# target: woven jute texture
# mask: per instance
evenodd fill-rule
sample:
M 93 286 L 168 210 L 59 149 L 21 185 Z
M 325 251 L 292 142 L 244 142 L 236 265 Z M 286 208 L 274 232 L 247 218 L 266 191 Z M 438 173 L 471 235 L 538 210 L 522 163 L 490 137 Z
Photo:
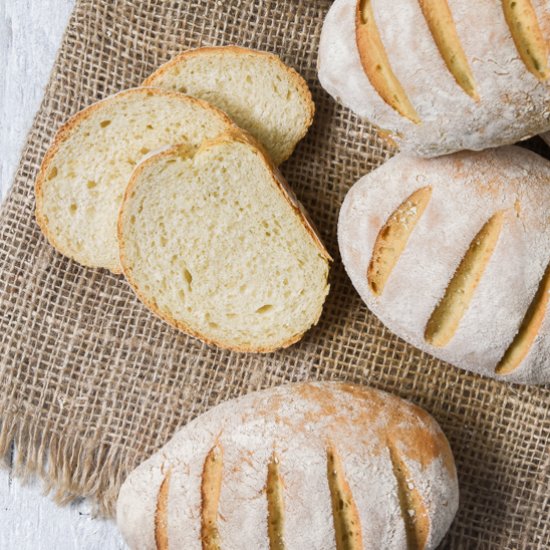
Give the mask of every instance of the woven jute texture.
M 368 125 L 334 102 L 320 87 L 316 78 L 317 47 L 323 18 L 331 2 L 325 0 L 80 0 L 73 13 L 40 110 L 33 125 L 12 192 L 0 213 L 0 453 L 5 457 L 14 441 L 19 450 L 16 471 L 22 476 L 39 473 L 60 502 L 79 496 L 92 497 L 107 516 L 113 513 L 118 489 L 129 471 L 165 443 L 179 426 L 221 401 L 260 388 L 301 380 L 344 380 L 384 389 L 410 399 L 430 411 L 446 431 L 456 457 L 461 487 L 461 510 L 442 548 L 542 549 L 550 547 L 550 389 L 501 384 L 457 370 L 411 348 L 386 330 L 360 301 L 340 263 L 336 242 L 336 219 L 344 194 L 357 179 L 386 160 L 389 154 Z M 331 277 L 332 288 L 320 323 L 298 344 L 281 352 L 258 356 L 221 351 L 175 331 L 148 312 L 135 297 L 123 278 L 100 270 L 85 269 L 56 253 L 44 240 L 34 220 L 33 182 L 42 157 L 59 125 L 79 109 L 118 90 L 139 84 L 158 65 L 188 47 L 235 44 L 276 52 L 308 80 L 318 109 L 312 129 L 282 170 L 315 221 L 335 261 Z

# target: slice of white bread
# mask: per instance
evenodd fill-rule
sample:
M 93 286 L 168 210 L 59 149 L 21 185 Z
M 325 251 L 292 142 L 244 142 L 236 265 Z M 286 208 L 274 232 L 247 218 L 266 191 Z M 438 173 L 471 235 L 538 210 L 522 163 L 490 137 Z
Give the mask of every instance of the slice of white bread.
M 215 137 L 232 126 L 230 119 L 222 112 L 202 101 L 175 92 L 150 88 L 138 88 L 119 93 L 84 109 L 73 117 L 60 129 L 44 159 L 36 181 L 36 218 L 42 230 L 53 246 L 65 255 L 86 266 L 107 268 L 114 272 L 120 272 L 116 226 L 119 206 L 130 176 L 136 164 L 150 151 L 178 143 L 199 146 L 204 139 Z
M 301 208 L 272 163 L 251 138 L 236 129 L 216 139 L 206 142 L 196 151 L 178 146 L 145 159 L 135 170 L 126 191 L 120 213 L 118 230 L 121 263 L 125 275 L 141 300 L 163 319 L 185 332 L 222 347 L 242 351 L 268 352 L 292 344 L 318 321 L 328 289 L 329 256 Z
M 312 122 L 314 113 L 314 104 L 306 82 L 296 71 L 288 67 L 276 55 L 234 46 L 219 47 L 205 47 L 184 52 L 162 66 L 145 81 L 144 85 L 176 90 L 205 100 L 226 112 L 239 126 L 253 135 L 267 150 L 276 164 L 280 164 L 291 155 L 297 143 L 303 138 Z
M 550 202 L 550 162 L 532 152 L 513 145 L 476 153 L 465 152 L 430 160 L 398 155 L 360 180 L 349 190 L 340 212 L 338 234 L 343 263 L 355 287 L 371 311 L 394 333 L 424 351 L 462 368 L 506 381 L 535 384 L 550 384 L 550 220 L 547 206 Z
M 459 491 L 453 455 L 442 430 L 430 414 L 409 402 L 376 389 L 326 382 L 289 385 L 253 393 L 217 406 L 180 429 L 169 442 L 132 472 L 121 487 L 117 503 L 117 523 L 129 547 L 136 550 L 269 550 L 405 550 L 433 550 L 438 546 L 452 522 L 458 507 Z

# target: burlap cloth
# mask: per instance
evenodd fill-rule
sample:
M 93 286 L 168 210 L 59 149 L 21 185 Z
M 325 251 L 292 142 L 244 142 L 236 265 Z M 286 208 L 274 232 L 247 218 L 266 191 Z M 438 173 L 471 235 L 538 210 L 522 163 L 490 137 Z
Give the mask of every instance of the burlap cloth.
M 131 469 L 161 446 L 179 426 L 220 401 L 267 386 L 307 379 L 345 380 L 379 387 L 414 401 L 433 414 L 447 434 L 457 459 L 462 506 L 443 548 L 550 548 L 550 389 L 501 384 L 457 370 L 411 348 L 382 327 L 361 302 L 340 264 L 335 236 L 338 209 L 348 188 L 362 175 L 382 163 L 389 155 L 368 125 L 337 104 L 321 89 L 316 78 L 317 47 L 323 18 L 330 4 L 329 0 L 120 0 L 79 0 L 71 18 L 43 102 L 30 133 L 12 191 L 0 213 L 0 454 L 6 456 L 13 441 L 19 449 L 16 472 L 23 476 L 33 473 L 41 475 L 61 502 L 79 496 L 91 497 L 105 514 L 112 515 L 119 486 Z M 318 110 L 312 130 L 282 170 L 313 218 L 336 262 L 332 271 L 332 289 L 319 325 L 288 350 L 264 356 L 224 352 L 179 333 L 151 315 L 136 299 L 124 279 L 101 270 L 88 270 L 60 256 L 45 242 L 34 220 L 33 182 L 41 159 L 58 126 L 75 111 L 113 92 L 139 84 L 153 69 L 176 53 L 190 47 L 233 43 L 275 52 L 308 79 Z

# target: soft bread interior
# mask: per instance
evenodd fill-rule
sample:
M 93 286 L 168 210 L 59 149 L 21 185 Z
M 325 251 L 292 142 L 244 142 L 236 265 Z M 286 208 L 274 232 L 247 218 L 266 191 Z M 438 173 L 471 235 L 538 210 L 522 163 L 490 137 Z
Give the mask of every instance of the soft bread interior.
M 238 139 L 232 135 L 206 144 L 195 154 L 177 149 L 150 158 L 134 173 L 121 213 L 119 235 L 124 272 L 144 302 L 166 320 L 181 329 L 223 347 L 248 351 L 268 351 L 293 343 L 318 320 L 327 291 L 328 260 L 325 250 L 310 233 L 311 229 L 284 193 L 262 153 L 247 141 Z
M 46 235 L 58 250 L 86 266 L 107 268 L 116 272 L 120 271 L 116 230 L 118 212 L 125 188 L 136 164 L 149 152 L 176 143 L 199 145 L 204 139 L 214 137 L 228 129 L 231 123 L 223 114 L 183 95 L 159 90 L 134 89 L 111 97 L 90 107 L 74 118 L 61 136 L 53 154 L 47 156 L 37 186 L 37 219 Z
M 286 66 L 273 55 L 230 46 L 218 48 L 203 48 L 184 53 L 163 66 L 145 81 L 146 85 L 172 89 L 207 101 L 226 112 L 240 127 L 248 131 L 265 146 L 276 165 L 289 157 L 297 143 L 305 134 L 312 121 L 314 106 L 307 85 L 300 75 Z

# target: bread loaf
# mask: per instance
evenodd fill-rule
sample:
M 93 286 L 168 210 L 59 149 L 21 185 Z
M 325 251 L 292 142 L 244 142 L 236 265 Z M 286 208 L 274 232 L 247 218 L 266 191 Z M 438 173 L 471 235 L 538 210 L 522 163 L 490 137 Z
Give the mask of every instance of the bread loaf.
M 268 151 L 275 163 L 279 164 L 290 156 L 299 140 L 303 138 L 313 120 L 314 106 L 308 86 L 302 77 L 273 54 L 234 46 L 205 47 L 183 52 L 162 66 L 144 81 L 144 85 L 170 89 L 203 99 L 227 113 L 239 126 L 252 134 Z
M 233 124 L 225 114 L 204 102 L 175 92 L 149 88 L 138 88 L 119 93 L 84 109 L 69 120 L 58 132 L 51 147 L 46 154 L 36 181 L 36 217 L 39 225 L 51 244 L 63 254 L 86 266 L 107 268 L 114 272 L 120 272 L 116 227 L 118 212 L 124 191 L 134 167 L 149 151 L 177 143 L 198 146 L 204 139 L 214 137 L 230 128 Z
M 550 223 L 547 207 L 550 202 L 550 163 L 532 152 L 513 146 L 477 153 L 460 153 L 432 160 L 417 159 L 401 154 L 357 182 L 348 193 L 340 212 L 338 236 L 342 258 L 352 282 L 366 304 L 390 330 L 417 347 L 462 368 L 504 380 L 525 383 L 550 383 L 550 317 L 547 313 L 550 288 Z
M 122 486 L 117 503 L 117 522 L 130 548 L 143 550 L 198 549 L 249 550 L 298 549 L 321 550 L 360 550 L 364 548 L 429 550 L 436 548 L 451 524 L 458 506 L 458 487 L 453 457 L 445 436 L 435 421 L 424 411 L 408 402 L 380 391 L 335 383 L 308 383 L 290 385 L 255 393 L 225 403 L 200 416 L 175 434 L 172 440 L 130 474 Z
M 293 343 L 318 321 L 328 289 L 329 256 L 302 209 L 269 159 L 252 140 L 238 130 L 203 144 L 197 151 L 176 147 L 148 158 L 134 171 L 121 208 L 119 224 L 120 257 L 124 273 L 139 297 L 162 318 L 183 331 L 222 347 L 243 351 L 267 352 Z
M 550 0 L 504 0 L 473 3 L 465 0 L 336 0 L 327 15 L 321 36 L 318 66 L 320 83 L 333 97 L 378 127 L 382 134 L 406 152 L 431 157 L 463 150 L 478 150 L 512 143 L 550 129 L 550 98 L 547 37 L 550 33 Z

